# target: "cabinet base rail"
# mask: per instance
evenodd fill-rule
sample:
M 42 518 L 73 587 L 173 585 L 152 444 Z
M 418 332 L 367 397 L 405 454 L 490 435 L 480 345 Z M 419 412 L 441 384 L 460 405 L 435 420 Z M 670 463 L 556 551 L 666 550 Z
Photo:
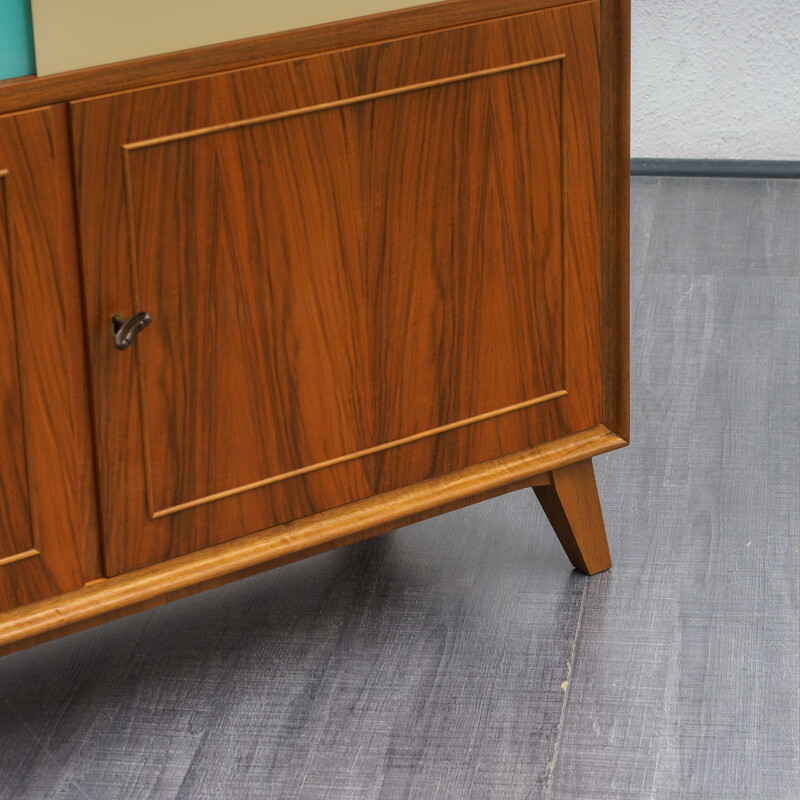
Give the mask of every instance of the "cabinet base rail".
M 601 424 L 567 437 L 249 535 L 112 578 L 95 581 L 83 588 L 0 614 L 0 655 L 7 654 L 310 556 L 343 546 L 449 511 L 519 489 L 533 487 L 573 566 L 592 575 L 611 566 L 590 458 L 627 445 L 626 441 Z

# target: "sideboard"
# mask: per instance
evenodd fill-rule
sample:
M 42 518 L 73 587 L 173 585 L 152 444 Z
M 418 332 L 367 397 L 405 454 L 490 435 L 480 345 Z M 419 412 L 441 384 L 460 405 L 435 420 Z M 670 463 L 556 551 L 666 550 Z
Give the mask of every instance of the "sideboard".
M 398 11 L 61 74 L 0 82 L 0 517 L 0 654 L 12 651 L 510 491 L 533 488 L 573 566 L 591 575 L 611 565 L 591 458 L 626 444 L 628 437 L 628 150 L 629 14 L 628 0 L 449 0 Z

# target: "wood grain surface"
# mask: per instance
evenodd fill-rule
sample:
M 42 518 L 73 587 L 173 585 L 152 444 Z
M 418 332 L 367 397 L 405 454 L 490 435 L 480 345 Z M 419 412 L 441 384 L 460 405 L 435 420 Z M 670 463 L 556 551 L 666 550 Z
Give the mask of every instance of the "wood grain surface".
M 0 655 L 14 651 L 173 600 L 371 536 L 535 483 L 534 478 L 567 461 L 582 461 L 625 445 L 625 441 L 600 426 L 558 441 L 475 465 L 408 487 L 395 490 L 261 532 L 245 536 L 87 586 L 77 591 L 0 614 Z
M 158 517 L 276 481 L 299 471 L 313 471 L 438 433 L 564 392 L 561 241 L 560 64 L 553 61 L 399 90 L 397 94 L 360 97 L 329 108 L 128 146 L 125 166 L 137 302 L 156 320 L 135 348 L 142 397 L 150 516 Z M 339 505 L 334 492 L 320 503 Z
M 107 571 L 115 574 L 589 428 L 601 418 L 600 129 L 599 4 L 587 1 L 573 6 L 75 103 L 72 110 Z M 112 347 L 109 319 L 145 309 L 156 319 L 129 353 Z
M 573 566 L 585 573 L 591 575 L 607 570 L 612 566 L 602 512 L 593 467 L 590 459 L 547 473 L 545 483 L 539 482 L 533 485 L 533 489 Z
M 629 285 L 630 201 L 630 37 L 630 0 L 603 0 L 601 34 L 602 151 L 601 170 L 601 234 L 603 335 L 602 339 L 603 387 L 603 422 L 627 441 L 630 429 L 630 289 Z
M 29 501 L 27 466 L 22 420 L 22 403 L 14 299 L 16 280 L 12 274 L 11 249 L 11 232 L 9 210 L 8 171 L 3 169 L 0 173 L 0 338 L 4 344 L 0 351 L 0 450 L 4 454 L 0 474 L 0 566 L 14 560 L 36 555 Z
M 0 358 L 2 413 L 0 417 L 0 448 L 4 454 L 0 466 L 0 609 L 7 609 L 82 586 L 85 576 L 97 577 L 98 551 L 91 508 L 93 468 L 87 441 L 88 422 L 83 359 L 83 338 L 65 106 L 0 117 L 0 308 L 3 346 Z

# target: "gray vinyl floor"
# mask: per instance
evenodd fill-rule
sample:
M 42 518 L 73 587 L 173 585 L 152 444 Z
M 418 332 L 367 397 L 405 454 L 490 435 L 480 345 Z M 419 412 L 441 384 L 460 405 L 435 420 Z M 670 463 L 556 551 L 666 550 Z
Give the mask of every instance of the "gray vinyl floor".
M 615 567 L 591 580 L 571 570 L 530 491 L 517 493 L 0 660 L 0 797 L 110 800 L 215 798 L 470 799 L 474 798 L 776 800 L 800 797 L 800 692 L 798 578 L 800 538 L 800 181 L 665 179 L 634 180 L 632 238 L 632 445 L 595 461 Z

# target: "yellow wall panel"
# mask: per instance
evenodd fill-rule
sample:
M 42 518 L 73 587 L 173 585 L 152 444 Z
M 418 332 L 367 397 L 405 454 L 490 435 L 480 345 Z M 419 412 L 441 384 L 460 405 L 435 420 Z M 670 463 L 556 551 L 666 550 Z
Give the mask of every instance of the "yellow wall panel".
M 427 4 L 427 0 L 246 0 L 87 0 L 32 0 L 37 72 L 42 75 L 195 47 L 365 15 Z

